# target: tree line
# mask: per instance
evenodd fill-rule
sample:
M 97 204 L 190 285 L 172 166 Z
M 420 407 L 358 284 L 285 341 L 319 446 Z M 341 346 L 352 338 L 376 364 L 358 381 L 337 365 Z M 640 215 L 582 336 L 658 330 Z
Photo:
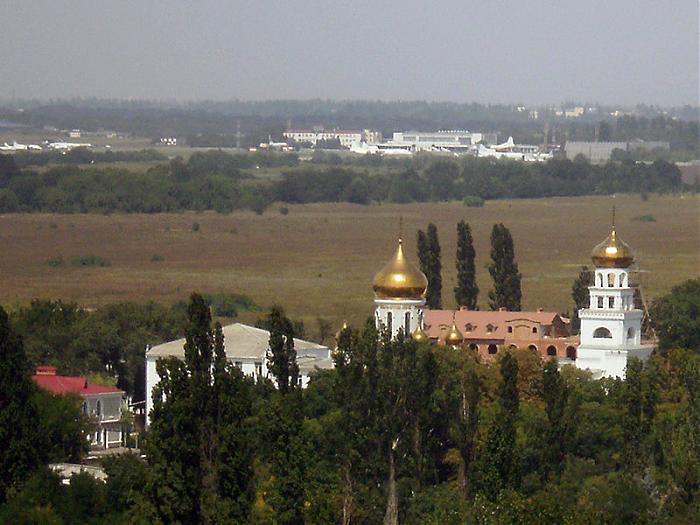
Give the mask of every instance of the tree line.
M 592 380 L 588 373 L 541 360 L 528 351 L 501 350 L 494 364 L 481 364 L 473 354 L 378 333 L 371 318 L 362 328 L 347 328 L 338 333 L 333 370 L 318 371 L 304 391 L 299 386 L 293 324 L 278 307 L 271 310 L 265 321 L 270 330 L 268 361 L 271 377 L 254 381 L 225 358 L 221 326 L 213 322 L 207 302 L 195 293 L 188 304 L 185 323 L 185 358 L 160 360 L 157 365 L 161 380 L 155 389 L 144 463 L 132 455 L 106 462 L 107 483 L 98 482 L 85 475 L 74 476 L 67 487 L 42 467 L 47 458 L 35 423 L 39 418 L 22 343 L 0 310 L 0 419 L 0 521 L 18 523 L 134 523 L 425 524 L 571 524 L 696 523 L 700 514 L 700 348 L 678 348 L 677 343 L 699 344 L 700 328 L 691 308 L 700 304 L 699 281 L 683 284 L 666 307 L 685 305 L 685 328 L 693 330 L 695 340 L 671 339 L 648 362 L 629 361 L 626 380 Z
M 519 311 L 521 307 L 521 278 L 515 258 L 513 238 L 508 228 L 501 223 L 493 225 L 491 235 L 491 261 L 488 268 L 495 287 L 489 293 L 489 306 L 493 311 L 503 308 L 509 311 Z M 454 289 L 454 296 L 458 307 L 477 311 L 479 288 L 476 282 L 475 253 L 470 225 L 461 220 L 457 225 L 457 248 L 455 261 L 457 270 L 457 284 Z M 425 274 L 428 281 L 428 288 L 426 294 L 426 305 L 432 309 L 442 309 L 442 301 L 441 252 L 437 227 L 431 222 L 425 232 L 419 229 L 417 233 L 417 250 L 421 271 Z
M 545 163 L 527 163 L 468 157 L 457 160 L 418 157 L 408 160 L 359 158 L 346 161 L 339 165 L 300 167 L 297 154 L 230 155 L 221 151 L 196 152 L 186 162 L 179 158 L 138 172 L 116 167 L 97 167 L 83 168 L 73 165 L 56 166 L 39 173 L 28 168 L 20 169 L 13 155 L 0 155 L 0 213 L 31 211 L 74 213 L 153 213 L 189 210 L 214 210 L 225 213 L 240 209 L 251 209 L 261 213 L 272 203 L 350 202 L 359 204 L 382 203 L 437 202 L 475 199 L 527 198 L 622 193 L 678 192 L 684 189 L 678 167 L 662 160 L 647 165 L 630 161 L 593 165 L 584 160 L 551 160 Z M 270 167 L 282 170 L 279 178 L 256 178 L 251 175 L 256 167 Z

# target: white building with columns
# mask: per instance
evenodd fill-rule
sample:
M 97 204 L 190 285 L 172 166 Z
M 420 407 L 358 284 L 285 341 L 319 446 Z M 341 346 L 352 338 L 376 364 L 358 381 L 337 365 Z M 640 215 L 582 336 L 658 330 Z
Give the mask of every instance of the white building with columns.
M 594 378 L 609 377 L 619 377 L 624 379 L 628 359 L 634 357 L 646 360 L 654 349 L 654 345 L 642 344 L 641 338 L 642 310 L 635 308 L 634 290 L 629 281 L 629 269 L 635 260 L 630 246 L 619 238 L 613 225 L 611 233 L 605 240 L 593 249 L 592 258 L 595 268 L 594 283 L 589 288 L 590 303 L 588 308 L 578 310 L 581 323 L 580 343 L 576 367 L 591 370 Z

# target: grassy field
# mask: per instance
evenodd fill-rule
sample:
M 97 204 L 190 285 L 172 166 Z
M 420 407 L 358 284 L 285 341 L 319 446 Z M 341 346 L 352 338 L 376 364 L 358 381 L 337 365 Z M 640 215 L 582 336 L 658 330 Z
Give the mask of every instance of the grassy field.
M 558 311 L 570 309 L 570 287 L 582 264 L 590 264 L 589 251 L 609 233 L 611 205 L 616 203 L 618 232 L 635 250 L 647 299 L 667 292 L 671 286 L 700 273 L 700 217 L 697 197 L 652 196 L 645 202 L 637 196 L 620 196 L 501 201 L 488 202 L 484 208 L 467 208 L 458 203 L 360 206 L 347 204 L 289 205 L 289 215 L 281 215 L 277 205 L 260 216 L 251 212 L 157 215 L 59 215 L 33 214 L 0 216 L 0 303 L 11 307 L 34 298 L 59 298 L 90 306 L 125 300 L 170 302 L 185 299 L 191 291 L 245 293 L 262 306 L 281 303 L 293 317 L 304 319 L 313 334 L 317 317 L 324 317 L 337 326 L 345 319 L 353 323 L 361 322 L 372 312 L 372 276 L 394 252 L 400 215 L 403 219 L 408 255 L 415 261 L 415 231 L 431 221 L 438 225 L 443 255 L 443 296 L 446 306 L 453 306 L 455 225 L 461 218 L 471 223 L 475 239 L 481 305 L 486 308 L 488 291 L 492 285 L 487 271 L 490 229 L 495 222 L 503 222 L 513 233 L 517 258 L 523 277 L 523 307 L 530 309 L 541 307 Z M 72 259 L 83 256 L 99 256 L 110 263 L 105 267 L 75 266 Z M 656 219 L 652 222 L 634 219 L 647 214 Z M 241 317 L 246 321 L 257 315 L 250 313 Z

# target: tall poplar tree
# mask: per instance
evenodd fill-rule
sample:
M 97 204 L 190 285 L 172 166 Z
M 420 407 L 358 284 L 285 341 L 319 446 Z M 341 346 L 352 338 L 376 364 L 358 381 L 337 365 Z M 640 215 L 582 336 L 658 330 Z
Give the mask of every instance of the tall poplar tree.
M 574 302 L 574 311 L 571 318 L 571 329 L 574 334 L 578 333 L 580 328 L 580 321 L 578 313 L 579 309 L 586 308 L 589 306 L 589 292 L 588 287 L 593 285 L 594 276 L 594 272 L 589 270 L 587 266 L 582 266 L 578 276 L 577 277 L 572 286 L 572 298 Z
M 503 307 L 510 311 L 519 311 L 521 307 L 521 275 L 518 270 L 518 266 L 515 261 L 513 240 L 510 232 L 502 223 L 493 225 L 491 236 L 491 257 L 492 261 L 488 269 L 494 283 L 494 288 L 489 294 L 490 306 L 493 311 Z
M 442 304 L 441 297 L 442 290 L 441 271 L 441 250 L 439 242 L 437 227 L 431 222 L 427 228 L 427 233 L 419 229 L 417 233 L 417 247 L 418 255 L 421 271 L 425 274 L 428 281 L 428 288 L 426 294 L 426 303 L 429 308 L 434 309 L 440 309 Z
M 173 357 L 156 362 L 160 380 L 154 389 L 148 445 L 149 477 L 146 489 L 152 520 L 167 523 L 197 523 L 246 522 L 252 502 L 252 451 L 245 421 L 252 413 L 250 387 L 241 371 L 227 361 L 224 348 L 223 334 L 219 324 L 212 332 L 209 307 L 200 295 L 193 294 L 189 303 L 183 361 Z
M 519 398 L 517 385 L 518 375 L 518 364 L 512 352 L 508 351 L 502 357 L 500 363 L 501 380 L 498 391 L 497 413 L 489 429 L 482 461 L 482 468 L 481 489 L 490 499 L 494 500 L 502 489 L 509 488 L 518 489 L 520 477 L 516 447 L 516 430 L 515 425 L 519 411 Z
M 454 289 L 457 305 L 461 307 L 465 307 L 470 310 L 476 310 L 479 289 L 476 283 L 475 260 L 475 253 L 470 226 L 462 220 L 457 224 L 457 252 L 456 256 L 457 278 L 457 285 Z
M 48 444 L 44 442 L 38 423 L 39 413 L 33 397 L 35 388 L 30 377 L 30 370 L 21 338 L 10 329 L 7 313 L 0 306 L 0 504 L 4 501 L 10 488 L 27 478 L 37 467 L 43 464 Z
M 271 472 L 274 478 L 269 498 L 269 502 L 274 511 L 275 521 L 281 525 L 302 525 L 304 521 L 304 488 L 306 453 L 306 446 L 302 430 L 303 414 L 301 386 L 299 384 L 299 372 L 294 345 L 294 331 L 292 322 L 285 316 L 281 308 L 273 307 L 267 320 L 270 331 L 268 358 L 268 368 L 276 380 L 278 389 L 270 398 L 269 405 L 268 429 L 265 438 L 270 444 L 268 452 L 271 465 Z

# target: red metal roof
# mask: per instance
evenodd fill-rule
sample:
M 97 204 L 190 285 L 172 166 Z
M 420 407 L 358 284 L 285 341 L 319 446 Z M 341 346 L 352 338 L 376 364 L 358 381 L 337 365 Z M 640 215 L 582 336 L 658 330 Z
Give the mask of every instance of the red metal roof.
M 119 393 L 124 394 L 124 391 L 114 387 L 100 385 L 89 383 L 86 377 L 80 376 L 64 376 L 56 375 L 56 367 L 40 366 L 32 377 L 36 384 L 40 387 L 55 394 L 61 395 L 69 393 L 74 393 L 80 395 L 84 395 L 114 393 Z

